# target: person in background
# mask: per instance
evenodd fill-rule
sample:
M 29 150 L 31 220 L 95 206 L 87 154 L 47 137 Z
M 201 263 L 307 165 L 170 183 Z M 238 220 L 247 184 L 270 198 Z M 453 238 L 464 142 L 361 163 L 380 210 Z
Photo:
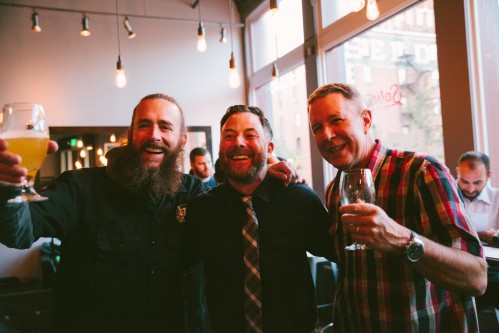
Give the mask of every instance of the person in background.
M 229 108 L 221 121 L 221 137 L 219 153 L 219 160 L 227 180 L 212 190 L 189 201 L 186 219 L 185 239 L 188 256 L 185 263 L 195 262 L 202 258 L 204 262 L 208 309 L 212 330 L 217 333 L 234 332 L 283 332 L 308 333 L 314 331 L 317 315 L 314 286 L 307 257 L 307 251 L 319 256 L 331 257 L 332 250 L 327 211 L 316 194 L 308 186 L 301 184 L 283 186 L 282 181 L 270 177 L 267 172 L 269 155 L 273 152 L 272 131 L 269 123 L 259 108 L 237 105 Z
M 207 320 L 205 306 L 205 290 L 203 274 L 203 262 L 201 261 L 194 266 L 188 268 L 183 279 L 183 285 L 187 327 L 188 333 L 200 333 L 206 330 L 205 327 L 210 325 L 203 323 Z M 212 158 L 208 150 L 202 147 L 197 147 L 192 149 L 189 155 L 192 174 L 201 179 L 206 191 L 218 185 L 213 176 Z
M 197 147 L 192 149 L 189 155 L 192 174 L 198 178 L 202 179 L 203 183 L 207 190 L 211 189 L 217 185 L 217 181 L 214 179 L 213 174 L 214 173 L 211 155 L 208 150 L 202 147 Z
M 490 184 L 491 173 L 489 157 L 485 154 L 473 151 L 468 151 L 460 156 L 456 169 L 458 185 L 463 196 L 466 207 L 472 221 L 478 233 L 480 240 L 491 246 L 499 246 L 494 240 L 498 240 L 499 219 L 499 188 L 492 188 Z M 484 295 L 477 298 L 477 306 L 480 308 L 491 305 L 499 309 L 499 267 L 488 266 L 488 281 L 487 288 Z
M 7 204 L 8 199 L 14 197 L 21 188 L 5 186 L 6 183 L 18 184 L 26 174 L 26 169 L 19 167 L 20 157 L 8 152 L 8 143 L 0 139 L 0 241 L 9 247 L 28 248 L 38 237 L 58 237 L 61 241 L 61 259 L 56 278 L 54 312 L 50 332 L 185 332 L 181 273 L 178 262 L 187 199 L 203 192 L 202 180 L 179 173 L 186 136 L 183 111 L 173 97 L 162 94 L 153 94 L 144 97 L 134 109 L 131 125 L 128 131 L 128 146 L 111 150 L 107 167 L 89 168 L 65 172 L 42 192 L 48 201 L 14 204 Z M 51 141 L 51 151 L 57 150 Z
M 499 224 L 499 188 L 492 188 L 489 182 L 491 175 L 489 157 L 482 153 L 470 151 L 460 156 L 456 169 L 458 185 L 464 198 L 465 204 L 481 240 L 486 243 L 493 245 L 493 238 L 498 236 Z
M 478 332 L 477 311 L 472 297 L 484 294 L 486 286 L 486 263 L 479 240 L 465 210 L 457 188 L 448 168 L 432 157 L 412 152 L 389 149 L 371 135 L 373 120 L 372 111 L 366 108 L 358 91 L 350 85 L 332 82 L 315 90 L 308 99 L 309 122 L 318 148 L 323 158 L 339 171 L 327 189 L 326 199 L 331 218 L 336 262 L 339 269 L 339 281 L 334 303 L 334 331 L 344 332 Z M 357 168 L 369 168 L 373 174 L 376 192 L 376 204 L 360 203 L 340 206 L 338 184 L 342 171 Z M 354 241 L 367 245 L 367 249 L 351 251 L 344 249 Z

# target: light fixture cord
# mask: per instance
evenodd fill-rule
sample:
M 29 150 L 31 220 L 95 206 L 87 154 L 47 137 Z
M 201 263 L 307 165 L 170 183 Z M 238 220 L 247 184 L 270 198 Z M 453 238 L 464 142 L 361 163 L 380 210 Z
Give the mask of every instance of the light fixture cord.
M 229 17 L 230 29 L 231 47 L 231 53 L 233 53 L 233 40 L 232 23 L 232 0 L 229 0 Z
M 116 0 L 116 17 L 117 33 L 118 47 L 119 53 L 119 57 L 120 59 L 121 51 L 120 43 L 119 28 L 119 9 L 118 0 Z
M 199 22 L 201 22 L 201 0 L 198 0 L 198 10 Z

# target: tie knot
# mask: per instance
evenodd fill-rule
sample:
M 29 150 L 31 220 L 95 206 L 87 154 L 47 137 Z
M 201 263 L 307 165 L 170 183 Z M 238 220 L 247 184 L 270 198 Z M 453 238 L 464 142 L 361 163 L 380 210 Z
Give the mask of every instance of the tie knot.
M 246 205 L 251 206 L 252 204 L 252 197 L 250 196 L 245 196 L 241 198 L 243 199 L 242 200 Z

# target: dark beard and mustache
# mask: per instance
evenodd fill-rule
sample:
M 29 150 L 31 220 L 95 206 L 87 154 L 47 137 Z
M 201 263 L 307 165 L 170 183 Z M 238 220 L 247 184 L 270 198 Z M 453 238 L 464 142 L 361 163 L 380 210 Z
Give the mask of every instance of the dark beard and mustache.
M 173 150 L 165 149 L 165 156 L 163 161 L 158 168 L 149 168 L 144 165 L 140 158 L 138 150 L 130 144 L 121 149 L 123 150 L 116 161 L 110 160 L 112 177 L 115 181 L 133 193 L 145 194 L 149 194 L 157 199 L 163 196 L 173 196 L 178 192 L 181 186 L 182 174 L 179 170 L 183 159 L 183 151 L 180 144 Z
M 231 179 L 239 183 L 244 184 L 248 184 L 253 182 L 258 176 L 260 172 L 267 163 L 267 157 L 264 153 L 255 155 L 250 168 L 244 172 L 237 171 L 230 168 L 229 161 L 233 155 L 247 155 L 251 157 L 252 153 L 238 147 L 228 150 L 225 155 L 219 154 L 219 159 L 222 169 L 225 173 L 227 179 Z

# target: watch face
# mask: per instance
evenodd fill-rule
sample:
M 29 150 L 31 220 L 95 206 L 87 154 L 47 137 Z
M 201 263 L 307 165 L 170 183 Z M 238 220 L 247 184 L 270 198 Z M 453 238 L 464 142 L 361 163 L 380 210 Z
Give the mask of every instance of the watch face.
M 424 252 L 424 246 L 421 244 L 417 242 L 415 242 L 411 244 L 407 250 L 407 257 L 411 262 L 415 262 L 419 260 L 423 256 Z

